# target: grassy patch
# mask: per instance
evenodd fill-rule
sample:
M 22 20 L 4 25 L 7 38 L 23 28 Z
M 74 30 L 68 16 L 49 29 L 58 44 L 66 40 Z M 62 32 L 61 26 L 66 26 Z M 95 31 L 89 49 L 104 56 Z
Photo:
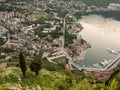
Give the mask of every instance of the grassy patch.
M 37 19 L 41 19 L 42 17 L 45 18 L 47 17 L 47 15 L 42 13 L 34 13 L 33 16 Z

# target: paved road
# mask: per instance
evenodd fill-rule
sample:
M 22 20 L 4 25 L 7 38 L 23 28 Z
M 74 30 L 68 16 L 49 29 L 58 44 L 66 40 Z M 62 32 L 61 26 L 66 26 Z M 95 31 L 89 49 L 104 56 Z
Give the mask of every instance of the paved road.
M 55 57 L 48 57 L 50 60 L 63 57 L 66 55 L 63 54 Z

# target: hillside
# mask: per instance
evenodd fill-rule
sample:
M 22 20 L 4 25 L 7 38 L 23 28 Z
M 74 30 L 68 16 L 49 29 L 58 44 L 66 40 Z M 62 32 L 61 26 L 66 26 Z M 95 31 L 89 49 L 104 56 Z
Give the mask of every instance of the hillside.
M 109 5 L 111 3 L 120 3 L 120 0 L 80 0 L 82 1 L 88 6 L 92 6 L 90 5 L 94 6 L 92 5 L 99 7 L 105 7 Z
M 111 80 L 108 85 L 105 85 L 105 81 L 98 81 L 90 77 L 86 76 L 81 73 L 82 74 L 75 73 L 77 72 L 65 71 L 50 71 L 43 69 L 40 72 L 39 76 L 37 78 L 34 73 L 29 70 L 27 70 L 26 76 L 24 79 L 21 72 L 19 68 L 15 67 L 10 67 L 3 70 L 0 70 L 0 90 L 16 90 L 15 88 L 21 88 L 17 90 L 40 90 L 41 87 L 41 90 L 120 90 L 120 74 L 116 74 L 118 75 L 114 76 L 114 79 Z

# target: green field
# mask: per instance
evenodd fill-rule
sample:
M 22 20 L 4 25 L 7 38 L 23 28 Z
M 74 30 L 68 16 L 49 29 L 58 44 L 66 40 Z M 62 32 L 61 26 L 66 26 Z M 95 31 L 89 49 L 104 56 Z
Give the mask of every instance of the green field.
M 47 15 L 43 13 L 35 13 L 33 14 L 36 19 L 41 19 L 39 18 L 45 17 L 43 18 L 47 17 Z

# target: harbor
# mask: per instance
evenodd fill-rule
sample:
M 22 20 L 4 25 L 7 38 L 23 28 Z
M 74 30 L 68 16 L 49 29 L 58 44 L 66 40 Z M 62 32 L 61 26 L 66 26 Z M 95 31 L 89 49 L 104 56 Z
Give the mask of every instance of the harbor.
M 114 61 L 114 59 L 110 59 L 106 60 L 108 59 L 104 59 L 100 61 L 100 62 L 87 65 L 83 64 L 85 65 L 81 65 L 77 64 L 79 66 L 93 68 L 104 68 L 112 62 Z M 116 55 L 116 57 L 120 55 L 120 50 L 116 51 L 111 49 L 112 50 L 108 49 L 106 50 L 107 52 L 105 53 L 109 52 L 108 53 L 112 55 L 112 54 Z M 77 60 L 75 57 L 73 60 L 75 63 L 78 62 L 76 63 L 80 62 L 78 63 L 82 62 L 80 63 L 84 62 L 84 59 L 85 55 L 81 56 L 83 57 L 79 57 L 79 61 L 77 57 Z M 115 53 L 111 53 L 111 51 L 113 52 Z M 108 52 L 108 50 L 109 50 L 109 51 Z
M 78 58 L 69 56 L 67 53 L 65 53 L 67 58 L 68 58 L 71 71 L 72 70 L 79 70 L 79 71 L 83 70 L 87 75 L 91 75 L 96 78 L 99 79 L 108 79 L 115 70 L 115 69 L 119 67 L 120 61 L 120 45 L 119 40 L 120 42 L 119 36 L 120 34 L 119 29 L 117 25 L 120 25 L 120 22 L 119 22 L 115 20 L 105 19 L 105 18 L 101 16 L 93 15 L 94 16 L 86 16 L 82 18 L 79 22 L 83 27 L 84 29 L 78 34 L 80 35 L 89 43 L 90 41 L 91 47 L 92 48 L 88 48 L 86 54 L 85 52 L 83 56 L 81 53 L 82 56 Z M 97 18 L 94 22 L 92 22 L 91 17 L 92 17 L 95 16 Z M 102 19 L 99 21 L 101 21 L 100 23 L 96 21 L 98 20 L 97 19 Z M 104 21 L 104 25 L 103 23 Z
M 119 27 L 120 23 L 119 21 L 107 18 L 105 18 L 99 15 L 90 15 L 88 16 L 82 16 L 84 17 L 79 20 L 79 21 L 80 22 L 84 29 L 78 34 L 82 35 L 82 36 L 87 42 L 91 44 L 92 47 L 88 49 L 88 50 L 85 57 L 84 56 L 84 61 L 78 64 L 83 65 L 85 64 L 86 66 L 95 64 L 98 63 L 96 64 L 102 65 L 99 63 L 105 59 L 107 59 L 105 60 L 113 59 L 118 55 L 117 51 L 118 53 L 120 49 L 119 45 L 120 47 L 120 40 L 119 36 L 120 34 L 119 29 L 120 31 Z M 92 18 L 95 17 L 95 19 L 93 22 Z M 97 22 L 97 18 L 99 21 L 101 22 Z

